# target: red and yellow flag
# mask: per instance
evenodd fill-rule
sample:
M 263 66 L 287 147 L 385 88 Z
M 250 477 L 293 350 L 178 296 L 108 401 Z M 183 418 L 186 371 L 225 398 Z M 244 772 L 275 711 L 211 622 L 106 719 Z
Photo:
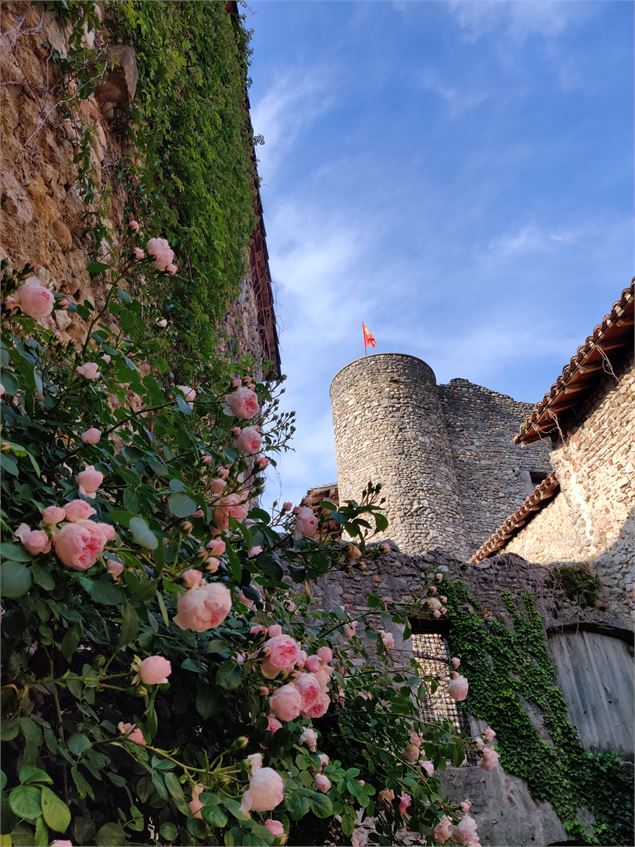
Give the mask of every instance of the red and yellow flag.
M 362 322 L 362 326 L 365 354 L 368 346 L 376 348 L 376 341 L 374 337 L 364 322 Z

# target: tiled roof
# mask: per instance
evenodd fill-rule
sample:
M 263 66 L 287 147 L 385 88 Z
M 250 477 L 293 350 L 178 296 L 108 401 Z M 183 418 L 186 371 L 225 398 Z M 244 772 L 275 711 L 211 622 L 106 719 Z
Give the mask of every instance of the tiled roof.
M 510 517 L 499 527 L 470 559 L 470 563 L 475 563 L 494 554 L 499 550 L 531 520 L 535 515 L 539 511 L 556 496 L 560 487 L 553 470 L 533 491 Z
M 633 322 L 635 283 L 635 277 L 624 290 L 619 300 L 615 302 L 611 310 L 580 347 L 550 389 L 525 420 L 513 440 L 517 444 L 527 445 L 558 430 L 566 432 L 573 412 L 592 391 L 605 373 L 611 372 L 612 360 L 621 355 L 633 344 Z

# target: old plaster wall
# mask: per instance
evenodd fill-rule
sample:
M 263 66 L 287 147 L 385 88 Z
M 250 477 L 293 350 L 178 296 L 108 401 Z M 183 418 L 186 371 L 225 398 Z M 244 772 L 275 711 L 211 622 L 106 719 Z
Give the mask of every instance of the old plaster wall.
M 551 470 L 549 459 L 549 445 L 543 442 L 524 449 L 512 443 L 512 436 L 532 406 L 463 379 L 453 379 L 449 383 L 438 386 L 466 526 L 465 530 L 470 553 L 474 553 L 489 536 L 524 500 L 534 487 L 530 477 L 530 471 L 547 472 Z
M 554 561 L 565 561 L 578 562 L 584 560 L 584 549 L 574 528 L 570 510 L 565 496 L 560 491 L 554 499 L 541 509 L 532 519 L 504 548 L 504 552 L 515 553 L 532 562 L 543 563 Z

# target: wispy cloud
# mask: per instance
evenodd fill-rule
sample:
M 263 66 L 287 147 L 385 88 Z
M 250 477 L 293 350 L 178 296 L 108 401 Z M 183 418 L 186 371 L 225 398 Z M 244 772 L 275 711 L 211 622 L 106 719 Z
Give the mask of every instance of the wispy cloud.
M 490 240 L 487 253 L 490 259 L 497 259 L 542 251 L 560 245 L 571 245 L 580 237 L 580 230 L 561 228 L 552 230 L 541 228 L 532 223 L 530 223 Z
M 471 41 L 476 41 L 491 31 L 497 30 L 519 42 L 528 36 L 536 34 L 550 39 L 558 36 L 570 27 L 588 19 L 594 13 L 593 4 L 568 0 L 447 0 L 447 7 L 461 28 L 465 39 Z
M 442 101 L 451 117 L 455 117 L 463 113 L 479 106 L 491 98 L 490 92 L 483 90 L 478 91 L 464 86 L 460 87 L 451 85 L 444 81 L 436 71 L 430 68 L 426 68 L 419 75 L 421 87 L 437 97 Z

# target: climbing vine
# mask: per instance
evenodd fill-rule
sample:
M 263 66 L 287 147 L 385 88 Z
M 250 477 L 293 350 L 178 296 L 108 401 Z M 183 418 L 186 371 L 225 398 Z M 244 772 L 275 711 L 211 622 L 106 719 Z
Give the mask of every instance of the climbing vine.
M 577 731 L 569 721 L 566 702 L 555 682 L 555 669 L 548 654 L 544 626 L 530 594 L 506 595 L 501 596 L 509 614 L 509 622 L 484 610 L 461 582 L 447 583 L 451 652 L 462 657 L 462 667 L 470 680 L 469 712 L 496 728 L 501 764 L 505 771 L 525 780 L 534 800 L 551 802 L 569 834 L 589 844 L 632 844 L 632 795 L 629 774 L 621 768 L 619 755 L 606 753 L 589 753 L 583 749 Z M 539 729 L 531 719 L 524 703 L 539 707 L 545 725 Z M 594 823 L 586 823 L 581 817 L 581 809 L 587 809 L 594 818 Z

